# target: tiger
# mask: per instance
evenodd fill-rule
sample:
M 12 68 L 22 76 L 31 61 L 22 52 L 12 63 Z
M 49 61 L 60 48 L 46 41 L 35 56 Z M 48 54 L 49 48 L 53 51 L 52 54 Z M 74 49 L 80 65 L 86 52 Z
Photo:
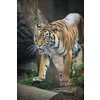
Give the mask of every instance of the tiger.
M 63 57 L 64 66 L 63 70 L 63 74 L 61 79 L 60 82 L 62 84 L 68 84 L 70 81 L 69 76 L 71 64 L 72 59 L 72 55 L 75 55 L 79 50 L 78 44 L 80 44 L 84 43 L 84 20 L 82 16 L 80 14 L 76 13 L 69 13 L 64 19 L 60 20 L 54 21 L 44 26 L 38 25 L 37 23 L 36 28 L 36 30 L 34 35 L 34 39 L 35 47 L 41 55 L 40 65 L 39 69 L 39 73 L 38 77 L 33 77 L 32 81 L 35 82 L 41 82 L 46 79 L 46 72 L 49 67 L 50 63 L 50 59 L 51 60 L 53 55 L 58 55 L 62 57 Z

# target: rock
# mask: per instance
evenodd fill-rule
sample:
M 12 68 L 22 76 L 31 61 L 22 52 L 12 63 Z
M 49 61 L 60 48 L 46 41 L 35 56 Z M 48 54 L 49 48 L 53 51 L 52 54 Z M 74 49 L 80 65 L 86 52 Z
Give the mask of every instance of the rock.
M 45 90 L 30 86 L 25 85 L 17 84 L 17 100 L 63 100 L 63 96 L 61 94 L 54 92 L 50 92 L 52 91 Z
M 76 96 L 81 97 L 83 97 L 84 93 L 84 89 L 82 88 L 78 88 L 76 91 Z
M 50 65 L 46 73 L 46 78 L 45 82 L 47 82 L 51 80 L 51 79 L 55 79 L 53 80 L 56 81 L 56 85 L 59 85 L 60 81 L 60 75 L 57 69 L 53 63 L 54 62 L 50 62 Z
M 77 88 L 73 88 L 72 91 L 73 94 L 78 97 L 83 97 L 84 93 L 84 89 L 79 87 L 75 87 Z

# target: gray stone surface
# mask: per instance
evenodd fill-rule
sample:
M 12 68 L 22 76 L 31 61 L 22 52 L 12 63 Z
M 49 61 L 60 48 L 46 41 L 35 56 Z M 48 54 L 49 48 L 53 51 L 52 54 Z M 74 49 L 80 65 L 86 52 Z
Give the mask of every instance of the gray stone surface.
M 57 82 L 55 83 L 59 85 L 60 81 L 60 75 L 57 69 L 53 63 L 54 62 L 51 62 L 49 67 L 46 73 L 46 78 L 45 82 L 47 82 L 51 80 L 52 79 L 53 79 Z
M 61 94 L 54 92 L 53 92 L 46 90 L 41 89 L 34 87 L 24 85 L 18 84 L 17 85 L 17 100 L 63 100 L 63 96 Z

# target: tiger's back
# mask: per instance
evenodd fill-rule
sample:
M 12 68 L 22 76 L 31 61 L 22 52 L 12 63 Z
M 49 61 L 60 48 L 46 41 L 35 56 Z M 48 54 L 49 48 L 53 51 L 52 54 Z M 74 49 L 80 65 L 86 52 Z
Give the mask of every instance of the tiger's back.
M 63 51 L 63 48 L 66 49 L 67 47 L 67 51 L 72 48 L 73 45 L 79 43 L 80 43 L 80 44 L 84 42 L 84 20 L 81 15 L 80 15 L 76 13 L 72 13 L 70 14 L 63 19 L 61 20 L 55 21 L 49 24 L 48 23 L 48 27 L 49 25 L 53 26 L 51 25 L 56 24 L 57 28 L 57 29 L 60 31 L 56 32 L 56 34 L 58 38 L 58 40 L 62 43 L 60 43 L 63 47 L 61 47 Z M 78 49 L 76 46 L 77 50 L 78 52 Z

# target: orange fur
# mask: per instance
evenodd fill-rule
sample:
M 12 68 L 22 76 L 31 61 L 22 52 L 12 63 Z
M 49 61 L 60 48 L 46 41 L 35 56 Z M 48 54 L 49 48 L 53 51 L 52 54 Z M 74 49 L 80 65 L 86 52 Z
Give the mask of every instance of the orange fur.
M 83 43 L 84 41 L 84 21 L 82 17 L 81 16 L 81 15 L 74 13 L 76 14 L 70 14 L 62 20 L 55 21 L 49 24 L 44 27 L 41 27 L 37 28 L 36 32 L 34 36 L 35 42 L 38 47 L 39 50 L 40 48 L 43 52 L 45 46 L 51 45 L 46 49 L 50 51 L 51 52 L 47 52 L 47 54 L 44 51 L 41 56 L 40 67 L 38 79 L 41 80 L 44 75 L 45 67 L 46 62 L 45 61 L 49 62 L 49 58 L 45 56 L 47 55 L 51 56 L 53 55 L 51 54 L 57 54 L 63 57 L 64 63 L 65 61 L 64 66 L 63 74 L 62 78 L 61 83 L 65 83 L 69 82 L 69 75 L 71 63 L 72 57 L 72 48 L 73 44 L 77 41 L 79 41 L 79 43 Z M 39 44 L 41 47 L 41 48 L 38 46 Z M 37 33 L 39 34 L 37 37 Z M 49 44 L 46 43 L 49 42 Z M 47 34 L 47 38 L 46 36 Z

